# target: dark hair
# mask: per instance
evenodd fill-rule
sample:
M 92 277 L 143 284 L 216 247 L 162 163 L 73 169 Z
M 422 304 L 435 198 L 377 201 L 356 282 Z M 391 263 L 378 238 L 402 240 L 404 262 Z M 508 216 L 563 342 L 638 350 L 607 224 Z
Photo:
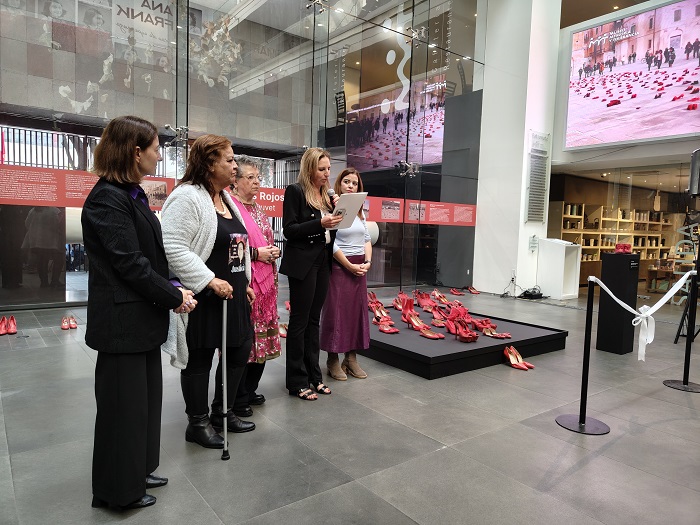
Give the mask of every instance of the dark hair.
M 210 195 L 214 195 L 215 191 L 210 179 L 211 175 L 209 169 L 222 155 L 224 150 L 232 146 L 231 141 L 225 137 L 211 134 L 206 134 L 197 138 L 192 145 L 189 153 L 185 175 L 178 184 L 189 183 L 195 185 L 201 185 L 207 190 Z
M 62 9 L 62 14 L 61 16 L 65 15 L 67 12 L 60 0 L 46 0 L 44 4 L 42 14 L 47 17 L 51 17 L 51 15 L 50 8 L 51 4 L 55 3 L 60 5 Z
M 149 147 L 158 135 L 156 126 L 150 122 L 135 116 L 122 116 L 113 119 L 107 124 L 95 149 L 94 154 L 93 171 L 99 176 L 109 181 L 125 184 L 137 184 L 141 182 L 142 176 L 138 168 L 136 160 L 136 147 L 144 150 Z
M 358 193 L 364 191 L 362 179 L 359 172 L 355 168 L 351 167 L 346 167 L 338 176 L 335 181 L 334 186 L 334 190 L 337 196 L 342 194 L 341 185 L 343 178 L 349 175 L 355 175 L 358 180 Z M 361 219 L 363 218 L 363 213 L 362 206 L 358 212 L 357 216 Z
M 94 23 L 95 17 L 99 15 L 103 18 L 104 23 L 104 17 L 102 13 L 98 9 L 92 8 L 87 8 L 84 14 L 83 23 L 87 25 L 93 25 Z

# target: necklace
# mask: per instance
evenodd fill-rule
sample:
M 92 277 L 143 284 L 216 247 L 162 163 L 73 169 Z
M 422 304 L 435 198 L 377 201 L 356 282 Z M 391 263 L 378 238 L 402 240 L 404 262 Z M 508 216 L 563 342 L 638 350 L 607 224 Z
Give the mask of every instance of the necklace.
M 227 211 L 222 199 L 220 198 L 221 202 L 223 210 L 224 211 L 220 211 L 217 206 L 215 201 L 213 200 L 214 207 L 217 214 L 221 216 L 225 216 L 226 212 Z

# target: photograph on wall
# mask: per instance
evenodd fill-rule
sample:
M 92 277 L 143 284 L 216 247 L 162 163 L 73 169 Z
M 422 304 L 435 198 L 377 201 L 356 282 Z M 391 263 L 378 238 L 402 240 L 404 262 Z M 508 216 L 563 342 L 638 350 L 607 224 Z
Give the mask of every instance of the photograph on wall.
M 74 0 L 39 0 L 37 4 L 37 13 L 40 18 L 55 22 L 75 24 L 76 16 Z
M 188 28 L 190 36 L 201 36 L 202 32 L 202 11 L 199 9 L 189 8 L 188 13 Z
M 700 114 L 698 110 L 700 99 L 700 19 L 697 0 L 685 0 L 617 19 L 572 34 L 565 148 L 589 147 L 646 140 L 695 136 L 700 135 Z
M 97 31 L 107 32 L 111 32 L 112 24 L 112 11 L 110 6 L 103 7 L 90 3 L 79 1 L 78 4 L 78 25 Z

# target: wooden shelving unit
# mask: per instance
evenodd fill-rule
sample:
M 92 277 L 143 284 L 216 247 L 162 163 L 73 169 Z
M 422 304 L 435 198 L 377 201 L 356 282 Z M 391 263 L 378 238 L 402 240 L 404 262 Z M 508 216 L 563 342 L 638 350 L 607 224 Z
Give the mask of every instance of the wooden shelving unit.
M 668 258 L 673 251 L 677 234 L 674 214 L 644 210 L 632 210 L 580 203 L 556 201 L 550 203 L 548 229 L 548 237 L 556 237 L 582 246 L 580 283 L 585 285 L 588 275 L 600 276 L 601 264 L 601 252 L 614 251 L 616 243 L 624 243 L 632 245 L 632 252 L 640 255 L 640 279 L 646 279 L 649 262 Z

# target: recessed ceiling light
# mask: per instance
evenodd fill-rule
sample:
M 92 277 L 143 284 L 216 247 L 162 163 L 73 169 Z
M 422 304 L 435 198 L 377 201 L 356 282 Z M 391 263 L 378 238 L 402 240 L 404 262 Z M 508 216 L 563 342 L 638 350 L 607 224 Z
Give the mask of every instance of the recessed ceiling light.
M 627 176 L 627 179 L 631 179 L 631 176 Z
M 358 61 L 357 60 L 356 65 L 360 65 L 360 62 Z
M 322 23 L 318 23 L 317 26 L 321 27 L 324 25 Z
M 619 7 L 617 6 L 613 6 L 614 11 L 615 10 L 619 9 Z
M 477 13 L 475 13 L 474 15 L 476 18 L 477 14 Z

